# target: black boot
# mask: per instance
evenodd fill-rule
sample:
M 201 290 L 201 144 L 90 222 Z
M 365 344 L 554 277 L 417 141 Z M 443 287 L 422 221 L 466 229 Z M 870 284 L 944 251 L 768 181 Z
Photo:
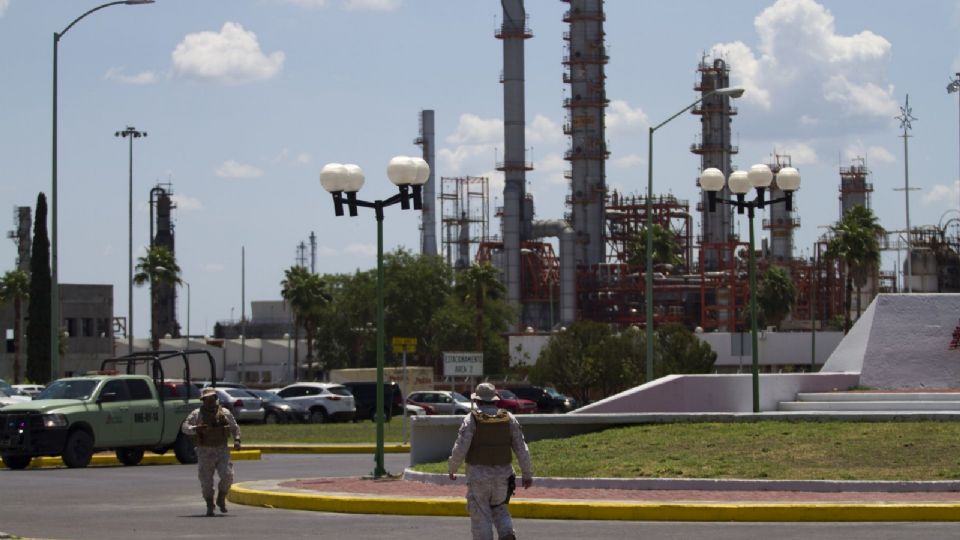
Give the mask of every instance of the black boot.
M 214 502 L 212 498 L 205 498 L 206 506 L 206 517 L 210 517 L 214 516 Z
M 226 505 L 226 500 L 227 492 L 221 491 L 218 494 L 216 503 L 222 513 L 227 513 L 228 511 Z

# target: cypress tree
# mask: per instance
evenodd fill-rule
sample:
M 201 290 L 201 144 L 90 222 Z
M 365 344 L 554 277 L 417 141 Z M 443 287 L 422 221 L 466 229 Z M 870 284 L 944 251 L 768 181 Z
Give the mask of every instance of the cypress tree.
M 30 264 L 30 298 L 28 312 L 27 335 L 28 336 L 26 378 L 34 383 L 48 383 L 51 377 L 51 352 L 50 345 L 51 323 L 51 291 L 50 244 L 47 231 L 47 205 L 45 195 L 41 192 L 37 197 Z

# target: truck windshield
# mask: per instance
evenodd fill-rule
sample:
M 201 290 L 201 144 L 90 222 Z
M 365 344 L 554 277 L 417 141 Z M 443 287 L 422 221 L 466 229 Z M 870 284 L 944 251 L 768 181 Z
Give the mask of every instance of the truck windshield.
M 88 399 L 97 386 L 98 380 L 58 380 L 50 385 L 34 398 L 35 400 L 52 399 Z

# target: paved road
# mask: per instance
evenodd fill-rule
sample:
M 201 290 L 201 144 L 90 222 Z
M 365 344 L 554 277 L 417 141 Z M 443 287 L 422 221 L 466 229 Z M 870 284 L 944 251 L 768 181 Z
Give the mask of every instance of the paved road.
M 152 466 L 14 471 L 0 470 L 0 531 L 32 538 L 127 540 L 198 538 L 211 539 L 318 538 L 421 540 L 425 538 L 469 538 L 469 526 L 466 518 L 407 517 L 354 515 L 278 510 L 233 505 L 227 517 L 204 518 L 195 466 Z M 957 539 L 960 525 L 944 523 L 885 523 L 879 524 L 785 523 L 739 524 L 725 523 L 660 523 L 518 520 L 520 538 L 547 538 L 554 540 L 633 538 L 677 540 L 696 538 L 727 540 L 747 538 L 869 540 L 900 540 L 904 538 Z M 332 476 L 358 476 L 373 470 L 371 455 L 334 455 L 300 456 L 266 455 L 261 462 L 236 462 L 238 480 Z M 386 455 L 386 466 L 392 472 L 400 472 L 409 459 L 406 455 Z

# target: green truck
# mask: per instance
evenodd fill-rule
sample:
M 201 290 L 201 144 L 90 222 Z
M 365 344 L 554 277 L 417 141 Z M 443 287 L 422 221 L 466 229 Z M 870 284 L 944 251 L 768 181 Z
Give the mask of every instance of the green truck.
M 0 457 L 10 469 L 24 469 L 37 456 L 61 456 L 68 468 L 86 467 L 96 451 L 114 451 L 119 461 L 126 465 L 138 465 L 147 449 L 162 454 L 172 449 L 180 463 L 195 463 L 197 459 L 193 441 L 181 432 L 180 426 L 190 412 L 200 406 L 199 391 L 190 381 L 191 360 L 209 363 L 209 379 L 215 381 L 215 367 L 212 355 L 202 350 L 152 351 L 104 360 L 98 373 L 60 379 L 52 383 L 32 401 L 14 404 L 0 409 Z M 175 361 L 180 362 L 182 372 L 179 378 L 168 378 L 164 367 Z

